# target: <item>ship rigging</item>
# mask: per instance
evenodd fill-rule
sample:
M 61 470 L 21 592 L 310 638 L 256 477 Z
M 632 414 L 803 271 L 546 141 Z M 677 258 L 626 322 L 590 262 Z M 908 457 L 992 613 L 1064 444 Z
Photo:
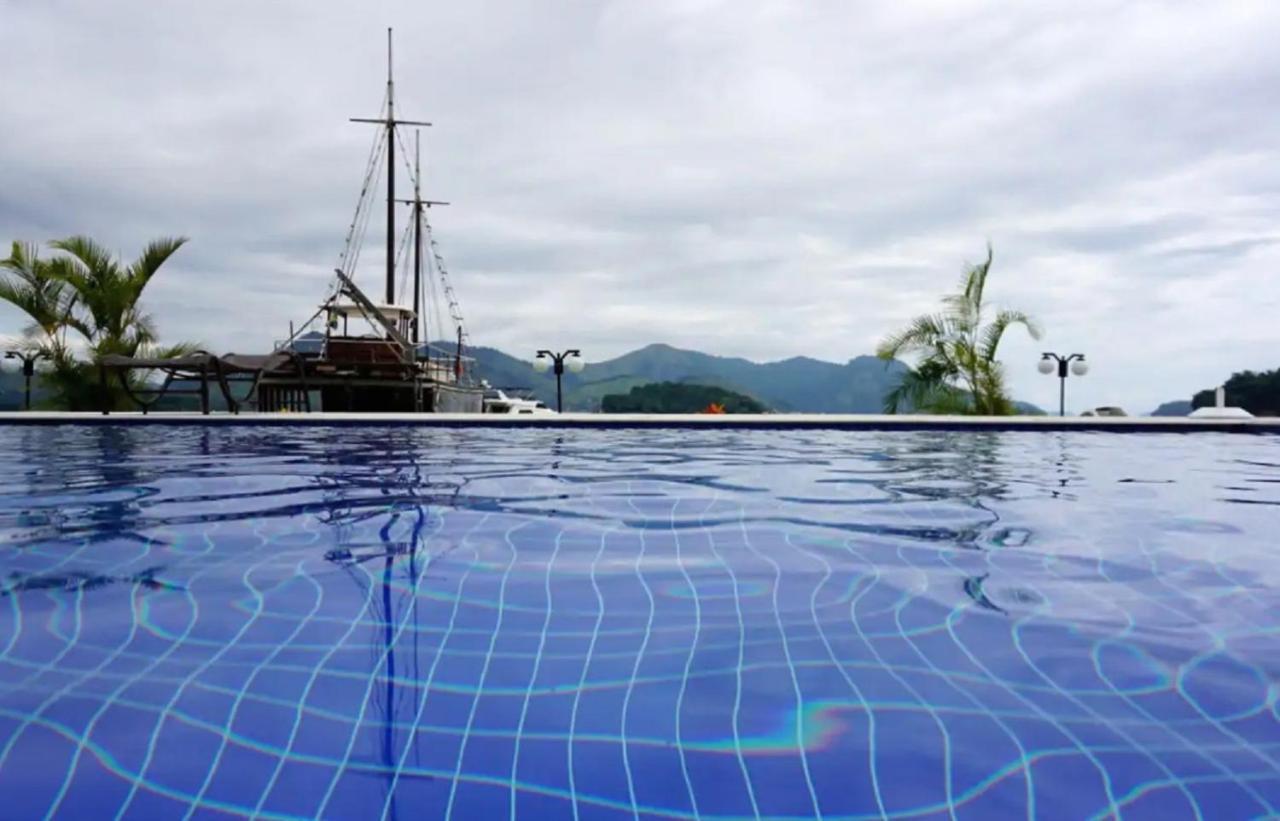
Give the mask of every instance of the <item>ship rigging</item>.
M 467 340 L 459 306 L 427 212 L 448 202 L 423 198 L 420 129 L 432 126 L 429 122 L 399 118 L 396 111 L 392 32 L 388 28 L 386 88 L 379 117 L 350 119 L 378 126 L 365 168 L 359 197 L 327 295 L 313 315 L 290 332 L 268 355 L 213 355 L 203 351 L 172 359 L 104 358 L 102 376 L 105 409 L 108 371 L 116 372 L 122 389 L 145 411 L 167 393 L 199 393 L 202 411 L 209 412 L 209 382 L 221 390 L 230 411 L 252 406 L 261 411 L 481 412 L 483 395 L 464 352 Z M 382 303 L 375 303 L 355 281 L 361 253 L 377 203 L 378 181 L 385 167 L 385 279 Z M 128 377 L 135 370 L 164 375 L 160 388 L 147 387 Z M 403 163 L 411 185 L 412 197 L 396 197 L 397 165 Z M 412 165 L 402 136 L 405 128 L 414 128 L 414 151 Z M 408 205 L 409 216 L 402 235 L 397 233 L 397 209 Z M 431 344 L 431 334 L 450 341 L 443 346 Z M 198 388 L 184 390 L 174 385 L 198 383 Z M 434 309 L 433 323 L 428 322 L 429 307 Z

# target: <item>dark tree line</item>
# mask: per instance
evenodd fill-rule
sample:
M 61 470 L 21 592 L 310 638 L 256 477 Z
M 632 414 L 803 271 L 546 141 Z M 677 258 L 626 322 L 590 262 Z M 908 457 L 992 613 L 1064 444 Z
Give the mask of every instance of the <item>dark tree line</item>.
M 768 409 L 751 397 L 719 387 L 675 382 L 659 382 L 634 387 L 628 394 L 610 394 L 602 398 L 601 409 L 607 413 L 698 413 L 706 411 L 714 406 L 724 413 L 762 413 Z
M 1224 384 L 1227 404 L 1243 408 L 1256 416 L 1280 416 L 1280 367 L 1274 370 L 1260 372 L 1244 371 L 1233 374 Z M 1193 408 L 1213 406 L 1215 402 L 1215 389 L 1207 389 L 1196 393 L 1192 399 Z

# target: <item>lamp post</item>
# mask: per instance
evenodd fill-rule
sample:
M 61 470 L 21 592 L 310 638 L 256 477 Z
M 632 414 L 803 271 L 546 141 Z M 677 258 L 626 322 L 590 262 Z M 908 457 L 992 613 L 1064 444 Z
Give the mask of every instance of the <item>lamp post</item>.
M 544 373 L 548 370 L 554 368 L 557 388 L 557 412 L 562 412 L 562 375 L 566 369 L 573 373 L 580 373 L 586 365 L 578 349 L 570 349 L 559 354 L 546 350 L 539 350 L 532 364 L 535 371 L 539 373 Z
M 20 351 L 10 350 L 5 353 L 5 359 L 19 359 L 22 363 L 22 370 L 25 381 L 25 410 L 31 410 L 31 379 L 34 373 L 35 361 L 47 355 L 39 351 L 30 354 Z
M 1038 364 L 1038 369 L 1042 374 L 1049 375 L 1054 372 L 1056 363 L 1057 374 L 1060 380 L 1060 416 L 1065 416 L 1065 382 L 1069 372 L 1077 376 L 1084 376 L 1089 370 L 1083 354 L 1075 353 L 1065 356 L 1050 352 L 1044 352 Z

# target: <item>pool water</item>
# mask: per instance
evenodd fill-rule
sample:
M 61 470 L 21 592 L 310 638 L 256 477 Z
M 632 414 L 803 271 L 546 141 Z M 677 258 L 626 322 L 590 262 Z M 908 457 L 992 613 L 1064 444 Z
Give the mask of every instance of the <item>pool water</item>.
M 1253 818 L 1280 812 L 1280 438 L 1266 435 L 674 430 L 439 430 L 404 428 L 65 426 L 0 428 L 0 817 L 283 818 L 998 818 Z

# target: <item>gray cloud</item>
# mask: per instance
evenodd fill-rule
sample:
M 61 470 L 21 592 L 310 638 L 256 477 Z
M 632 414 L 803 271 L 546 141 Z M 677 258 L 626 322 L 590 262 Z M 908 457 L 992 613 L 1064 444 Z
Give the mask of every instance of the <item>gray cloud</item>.
M 375 114 L 382 91 L 383 27 L 395 25 L 400 110 L 437 123 L 425 134 L 430 194 L 455 204 L 432 215 L 475 341 L 517 352 L 570 343 L 604 358 L 654 340 L 763 360 L 805 354 L 839 361 L 869 351 L 881 335 L 934 303 L 990 239 L 998 258 L 992 296 L 1039 314 L 1049 332 L 1042 344 L 1010 336 L 1005 357 L 1018 396 L 1049 406 L 1057 389 L 1033 368 L 1041 347 L 1085 351 L 1095 370 L 1069 387 L 1072 405 L 1120 404 L 1140 412 L 1213 383 L 1234 369 L 1274 367 L 1280 297 L 1275 224 L 1280 210 L 1280 112 L 1270 99 L 1280 77 L 1280 8 L 1264 2 L 1148 3 L 1096 0 L 1062 10 L 1037 4 L 620 2 L 418 4 L 50 2 L 0 1 L 0 101 L 8 115 L 0 137 L 0 238 L 44 239 L 84 231 L 129 254 L 152 236 L 181 233 L 193 237 L 150 294 L 164 334 L 240 351 L 265 346 L 310 314 L 325 289 L 351 215 L 370 134 L 346 118 Z M 361 279 L 377 281 L 381 240 L 372 234 Z M 0 307 L 0 332 L 16 332 L 21 318 Z

